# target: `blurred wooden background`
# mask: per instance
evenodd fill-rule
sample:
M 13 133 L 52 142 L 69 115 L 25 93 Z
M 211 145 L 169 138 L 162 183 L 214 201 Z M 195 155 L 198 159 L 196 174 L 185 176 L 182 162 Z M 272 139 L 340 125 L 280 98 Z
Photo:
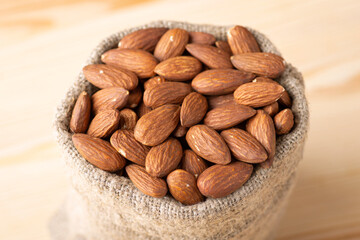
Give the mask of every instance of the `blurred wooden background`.
M 159 19 L 184 20 L 196 23 L 227 24 L 239 24 L 253 27 L 267 35 L 279 48 L 287 60 L 299 68 L 304 74 L 311 111 L 311 124 L 304 159 L 299 168 L 299 179 L 278 232 L 277 240 L 294 239 L 360 239 L 360 71 L 360 0 L 329 1 L 319 0 L 311 1 L 289 0 L 278 1 L 212 0 L 171 0 L 163 1 L 141 0 L 92 0 L 22 0 L 10 1 L 0 0 L 0 186 L 0 239 L 49 239 L 47 221 L 64 199 L 68 183 L 53 135 L 52 124 L 55 108 L 81 68 L 81 64 L 102 38 L 119 30 Z

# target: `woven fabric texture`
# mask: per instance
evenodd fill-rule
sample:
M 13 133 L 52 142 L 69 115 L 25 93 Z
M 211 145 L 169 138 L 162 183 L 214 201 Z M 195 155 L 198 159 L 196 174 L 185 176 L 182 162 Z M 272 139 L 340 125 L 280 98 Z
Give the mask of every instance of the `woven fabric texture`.
M 275 159 L 273 165 L 270 169 L 264 169 L 256 168 L 252 176 L 246 184 L 234 193 L 220 199 L 213 199 L 209 198 L 204 202 L 190 206 L 185 206 L 167 196 L 161 199 L 151 197 L 143 194 L 134 186 L 128 178 L 122 177 L 100 170 L 89 163 L 79 155 L 72 142 L 69 127 L 69 121 L 73 107 L 78 96 L 84 90 L 91 94 L 96 90 L 85 78 L 82 71 L 58 107 L 55 121 L 56 137 L 62 153 L 72 186 L 65 202 L 51 220 L 49 225 L 52 239 L 57 240 L 152 239 L 272 239 L 275 233 L 277 223 L 285 207 L 287 200 L 295 181 L 297 165 L 302 158 L 304 144 L 308 127 L 309 112 L 304 92 L 304 83 L 301 74 L 290 64 L 286 62 L 286 70 L 278 80 L 288 91 L 293 100 L 292 110 L 295 117 L 295 125 L 291 133 L 278 138 Z M 101 54 L 110 49 L 116 47 L 120 39 L 129 33 L 142 28 L 153 27 L 181 28 L 191 31 L 199 31 L 211 33 L 219 40 L 226 40 L 226 31 L 232 26 L 223 26 L 203 25 L 169 21 L 159 21 L 122 31 L 105 38 L 94 50 L 84 65 L 99 63 Z M 263 51 L 281 55 L 275 47 L 263 34 L 249 28 L 254 35 Z

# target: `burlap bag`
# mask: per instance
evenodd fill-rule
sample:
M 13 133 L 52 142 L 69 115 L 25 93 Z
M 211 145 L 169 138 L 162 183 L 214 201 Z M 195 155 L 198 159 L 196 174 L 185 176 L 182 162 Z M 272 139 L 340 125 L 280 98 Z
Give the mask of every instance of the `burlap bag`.
M 293 99 L 292 109 L 295 116 L 295 126 L 292 132 L 278 139 L 275 159 L 272 169 L 257 169 L 245 185 L 229 196 L 219 199 L 208 198 L 205 202 L 190 206 L 184 206 L 170 197 L 159 199 L 147 196 L 137 190 L 128 178 L 118 176 L 101 170 L 90 164 L 79 155 L 72 142 L 69 130 L 69 121 L 73 106 L 79 94 L 85 90 L 91 93 L 96 89 L 86 80 L 81 72 L 57 109 L 55 125 L 58 143 L 61 149 L 66 164 L 66 170 L 70 176 L 72 187 L 63 205 L 52 219 L 50 223 L 50 231 L 53 240 L 65 240 L 150 239 L 272 239 L 276 231 L 276 225 L 285 207 L 286 202 L 293 186 L 298 164 L 302 157 L 305 138 L 308 126 L 308 119 L 309 115 L 307 103 L 304 93 L 304 84 L 301 74 L 287 62 L 285 71 L 279 81 L 287 90 Z M 142 28 L 155 27 L 181 28 L 191 31 L 199 31 L 211 33 L 218 39 L 225 40 L 227 29 L 231 26 L 222 26 L 202 25 L 168 21 L 158 21 L 146 25 L 121 31 L 106 38 L 98 45 L 87 60 L 84 65 L 99 63 L 101 54 L 107 50 L 116 47 L 120 39 L 127 34 Z M 253 33 L 264 52 L 280 54 L 273 44 L 262 34 L 254 30 L 248 29 Z

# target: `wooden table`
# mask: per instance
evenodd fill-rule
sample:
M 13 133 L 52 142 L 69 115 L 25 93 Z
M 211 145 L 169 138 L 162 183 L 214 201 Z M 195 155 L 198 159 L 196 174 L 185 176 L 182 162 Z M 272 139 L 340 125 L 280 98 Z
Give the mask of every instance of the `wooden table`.
M 304 74 L 311 111 L 311 124 L 305 154 L 299 170 L 299 180 L 290 200 L 286 214 L 281 223 L 276 239 L 360 239 L 360 36 L 360 1 L 355 0 L 335 1 L 302 1 L 298 0 L 282 1 L 194 0 L 170 1 L 135 1 L 95 0 L 91 1 L 69 0 L 64 1 L 24 0 L 10 1 L 0 0 L 0 186 L 0 239 L 49 239 L 46 223 L 64 198 L 68 184 L 62 161 L 53 136 L 52 124 L 55 108 L 74 79 L 90 51 L 103 37 L 121 29 L 159 19 L 185 20 L 197 23 L 226 24 L 240 24 L 253 27 L 268 35 L 279 48 L 287 60 L 299 68 Z

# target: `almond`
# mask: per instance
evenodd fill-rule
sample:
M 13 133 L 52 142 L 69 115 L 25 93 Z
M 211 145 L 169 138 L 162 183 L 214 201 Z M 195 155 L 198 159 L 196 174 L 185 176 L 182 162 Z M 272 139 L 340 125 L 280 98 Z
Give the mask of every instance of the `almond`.
M 276 136 L 274 124 L 272 118 L 263 110 L 257 110 L 257 112 L 255 116 L 248 120 L 248 121 L 246 125 L 246 130 L 260 142 L 268 153 L 268 159 L 272 160 L 275 154 L 276 142 Z
M 182 164 L 181 168 L 188 172 L 192 174 L 197 178 L 207 167 L 207 165 L 205 161 L 194 152 L 191 150 L 188 149 L 184 151 L 184 154 L 182 160 Z
M 232 56 L 231 61 L 235 68 L 246 72 L 250 72 L 258 75 L 273 78 L 280 76 L 284 72 L 285 68 L 285 64 L 283 58 L 277 55 L 270 53 L 256 52 L 254 53 L 244 53 Z
M 120 41 L 118 45 L 119 49 L 120 48 L 141 49 L 150 52 L 154 50 L 156 45 L 160 39 L 163 34 L 169 29 L 165 28 L 147 28 L 145 29 L 141 29 L 131 33 L 123 37 Z
M 146 106 L 154 108 L 161 106 L 165 104 L 180 104 L 187 95 L 191 92 L 191 88 L 189 84 L 178 82 L 165 82 L 155 87 L 145 90 L 143 100 Z
M 227 35 L 228 42 L 232 51 L 235 55 L 243 53 L 254 52 L 260 52 L 260 49 L 257 42 L 255 38 L 245 27 L 239 26 L 234 26 L 228 30 Z
M 125 159 L 111 146 L 109 142 L 98 138 L 95 138 L 85 134 L 74 134 L 72 137 L 73 144 L 80 154 L 89 162 L 99 168 L 105 171 L 114 172 L 118 171 L 124 167 L 126 163 Z
M 282 95 L 279 99 L 278 102 L 284 106 L 289 107 L 291 107 L 292 103 L 291 99 L 287 91 L 285 90 Z M 258 77 L 254 79 L 253 82 L 266 82 L 275 83 L 280 85 L 279 83 L 269 78 L 263 77 Z
M 235 162 L 227 165 L 215 165 L 208 168 L 198 177 L 197 184 L 198 188 L 202 194 L 207 197 L 217 198 L 221 198 L 226 196 L 234 192 L 240 188 L 250 177 L 253 171 L 253 165 L 241 162 Z
M 216 41 L 215 43 L 216 47 L 217 47 L 230 54 L 231 55 L 233 55 L 229 44 L 228 43 L 228 42 L 220 40 L 221 41 Z
M 285 90 L 281 85 L 273 83 L 263 82 L 252 82 L 241 85 L 237 88 L 234 93 L 234 98 L 237 103 L 253 107 L 263 107 L 271 104 L 278 100 L 281 96 Z
M 93 65 L 88 65 L 83 68 L 84 77 L 95 86 L 99 88 L 120 87 L 125 89 L 130 90 L 134 89 L 138 84 L 138 79 L 135 73 L 131 72 L 131 71 L 104 64 L 91 64 Z
M 160 76 L 156 76 L 152 78 L 151 78 L 145 82 L 144 83 L 144 90 L 146 90 L 153 87 L 157 85 L 165 82 L 166 81 L 164 77 Z
M 208 33 L 202 32 L 189 32 L 190 39 L 189 42 L 192 43 L 205 44 L 209 45 L 213 45 L 215 43 L 216 39 L 214 36 L 214 35 Z
M 159 177 L 163 177 L 167 175 L 177 167 L 181 160 L 182 156 L 182 147 L 179 141 L 173 138 L 169 138 L 169 139 L 162 143 L 156 146 L 152 147 L 146 157 L 145 166 L 147 172 L 152 176 Z
M 191 79 L 195 77 L 202 69 L 202 65 L 199 60 L 193 57 L 189 56 L 179 56 L 175 57 L 169 58 L 159 63 L 154 70 L 156 74 L 162 76 L 166 79 L 172 81 L 186 81 Z
M 178 201 L 184 204 L 185 205 L 192 205 L 201 202 L 204 198 L 201 194 L 197 187 L 196 178 L 190 173 L 186 171 L 181 169 L 177 169 L 169 174 L 167 177 L 167 182 L 171 195 Z
M 275 127 L 276 129 L 276 133 L 279 135 L 281 135 L 289 133 L 292 128 L 294 124 L 294 116 L 291 110 L 287 108 L 278 113 L 274 118 Z
M 180 138 L 186 135 L 188 128 L 183 126 L 180 125 L 182 124 L 178 124 L 174 131 L 173 132 L 173 136 L 179 138 Z
M 133 131 L 129 130 L 118 130 L 111 136 L 110 141 L 111 145 L 124 157 L 129 160 L 139 165 L 144 166 L 145 166 L 145 160 L 148 153 L 150 149 L 139 142 L 135 139 Z
M 129 109 L 124 109 L 120 111 L 119 129 L 129 130 L 133 130 L 135 127 L 136 123 L 138 119 L 138 118 L 136 114 L 133 110 Z
M 137 109 L 137 114 L 139 118 L 140 118 L 146 114 L 152 111 L 152 109 L 151 108 L 146 106 L 142 101 Z
M 266 112 L 272 117 L 276 114 L 277 114 L 279 110 L 279 106 L 278 102 L 275 102 L 271 104 L 264 107 L 263 110 Z
M 244 105 L 233 103 L 235 104 L 230 104 L 220 107 L 215 108 L 209 111 L 206 115 L 204 119 L 204 124 L 216 130 L 220 130 L 229 128 L 234 126 L 250 118 L 256 114 L 256 110 L 250 107 Z
M 213 46 L 203 44 L 191 43 L 192 44 L 187 44 L 186 47 L 187 51 L 193 56 L 198 59 L 210 68 L 215 69 L 229 69 L 233 68 L 233 67 L 230 60 L 230 54 L 229 54 L 221 49 L 218 48 Z
M 150 175 L 146 172 L 144 167 L 136 165 L 137 164 L 131 164 L 125 167 L 125 169 L 130 179 L 137 188 L 143 193 L 152 197 L 161 198 L 165 196 L 167 192 L 167 186 L 165 180 Z
M 222 131 L 220 135 L 223 137 L 229 148 L 233 156 L 238 160 L 249 163 L 257 163 L 264 162 L 268 156 L 266 151 L 262 145 L 251 135 L 247 132 L 241 129 L 235 128 Z
M 74 106 L 70 122 L 70 130 L 75 133 L 84 133 L 87 131 L 90 120 L 91 106 L 91 101 L 90 97 L 87 92 L 83 91 L 79 96 Z
M 219 107 L 225 106 L 227 105 L 236 103 L 232 92 L 231 94 L 215 96 L 210 96 L 206 99 L 208 99 L 209 108 L 212 109 Z
M 218 164 L 227 164 L 231 162 L 231 155 L 229 149 L 226 144 L 222 137 L 214 130 L 205 125 L 196 125 L 191 127 L 188 131 L 186 135 L 186 140 L 189 146 L 196 154 L 205 159 L 211 162 Z
M 166 32 L 161 38 L 157 44 L 154 51 L 154 55 L 159 61 L 163 61 L 169 58 L 182 55 L 185 49 L 186 44 L 187 44 L 189 39 L 189 35 L 187 31 L 182 29 L 176 28 L 175 29 L 171 29 Z
M 119 49 L 112 49 L 104 53 L 101 57 L 101 59 L 104 63 L 132 71 L 140 78 L 148 78 L 154 76 L 154 70 L 158 62 L 153 55 L 146 51 L 139 49 L 123 49 L 117 48 Z
M 126 107 L 131 108 L 136 108 L 141 100 L 142 98 L 142 92 L 140 88 L 141 87 L 138 87 L 131 91 L 130 92 L 127 102 Z
M 208 107 L 206 98 L 200 94 L 195 92 L 192 92 L 186 96 L 181 107 L 180 116 L 180 121 L 182 126 L 186 127 L 190 127 L 200 122 L 204 117 L 207 111 Z
M 191 84 L 194 90 L 205 95 L 221 95 L 231 93 L 241 85 L 250 82 L 255 76 L 255 75 L 237 70 L 233 69 L 213 69 L 202 72 L 196 76 L 193 80 Z
M 94 113 L 96 114 L 101 111 L 106 110 L 112 109 L 116 109 L 120 110 L 121 109 L 126 105 L 129 95 L 129 91 L 123 88 L 113 87 L 111 88 L 107 88 L 100 90 L 93 94 L 91 98 L 92 102 L 92 108 Z
M 95 116 L 91 122 L 88 130 L 87 133 L 91 136 L 98 138 L 106 138 L 110 136 L 118 127 L 120 118 L 120 114 L 118 110 L 106 110 L 100 112 Z
M 165 105 L 158 108 L 146 114 L 139 119 L 135 127 L 134 131 L 134 135 L 136 139 L 144 145 L 153 146 L 157 145 L 161 143 L 171 134 L 178 124 L 179 120 L 180 107 L 176 105 L 168 104 L 170 105 Z

